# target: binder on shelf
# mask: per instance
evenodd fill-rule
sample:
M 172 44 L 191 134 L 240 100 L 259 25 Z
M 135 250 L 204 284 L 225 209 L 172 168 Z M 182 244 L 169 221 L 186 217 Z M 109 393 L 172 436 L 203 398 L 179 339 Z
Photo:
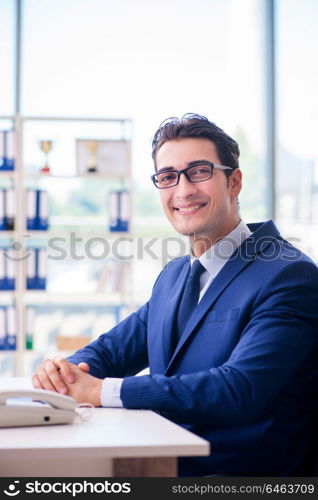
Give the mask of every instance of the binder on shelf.
M 6 228 L 5 209 L 5 190 L 1 189 L 0 190 L 0 231 L 5 230 Z
M 37 289 L 45 290 L 46 286 L 47 266 L 47 262 L 46 249 L 42 248 L 40 249 L 36 249 L 36 263 Z
M 4 249 L 0 249 L 0 290 L 4 290 L 6 289 L 5 286 L 6 285 L 5 280 L 6 276 L 5 267 L 5 254 Z
M 35 230 L 36 228 L 36 220 L 37 198 L 37 194 L 35 190 L 28 189 L 26 194 L 27 198 L 27 229 L 30 230 Z
M 27 271 L 26 273 L 27 289 L 35 289 L 36 273 L 36 253 L 34 249 L 29 248 L 28 251 L 29 255 L 27 261 Z
M 112 232 L 127 232 L 129 229 L 129 194 L 127 190 L 122 190 L 118 191 L 110 191 L 110 203 L 109 201 L 110 208 L 110 223 L 109 230 Z
M 0 350 L 4 350 L 6 347 L 6 326 L 5 309 L 4 307 L 0 307 Z
M 14 171 L 15 145 L 15 133 L 14 128 L 10 130 L 1 130 L 0 133 L 0 171 Z
M 40 230 L 47 230 L 48 228 L 48 195 L 47 191 L 39 190 L 37 192 L 37 225 L 38 225 L 37 229 Z
M 11 306 L 9 306 L 6 310 L 7 319 L 6 324 L 7 329 L 6 334 L 6 349 L 11 350 L 15 350 L 16 348 L 17 340 L 17 329 L 16 314 L 15 307 Z
M 8 257 L 8 253 L 6 251 L 5 256 L 5 261 L 6 281 L 6 289 L 9 290 L 14 290 L 15 288 L 16 267 L 16 262 Z M 9 250 L 8 248 L 7 251 Z
M 48 195 L 47 191 L 40 190 L 36 190 L 29 189 L 27 192 L 27 230 L 48 230 Z
M 16 261 L 10 259 L 8 255 L 9 248 L 1 248 L 0 251 L 0 290 L 15 290 Z
M 7 189 L 5 192 L 5 229 L 8 230 L 14 230 L 15 210 L 15 191 L 12 189 Z
M 0 130 L 0 171 L 3 170 L 5 170 L 4 165 L 5 167 L 6 157 L 6 135 L 4 130 Z
M 7 141 L 7 151 L 6 166 L 6 170 L 14 171 L 15 155 L 15 133 L 14 129 L 9 129 L 11 130 L 8 130 L 6 135 Z
M 26 312 L 26 332 L 25 343 L 25 347 L 28 351 L 33 349 L 33 335 L 34 327 L 35 313 L 35 309 L 31 307 L 27 307 Z
M 42 248 L 29 248 L 29 256 L 27 262 L 27 278 L 26 276 L 28 290 L 46 290 L 46 249 Z

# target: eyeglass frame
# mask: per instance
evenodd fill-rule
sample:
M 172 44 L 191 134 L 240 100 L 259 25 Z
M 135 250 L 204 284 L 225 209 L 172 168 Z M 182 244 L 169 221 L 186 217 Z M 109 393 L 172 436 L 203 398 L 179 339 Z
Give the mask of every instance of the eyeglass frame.
M 214 168 L 224 171 L 229 170 L 233 170 L 236 168 L 227 166 L 215 164 L 211 162 L 207 161 L 200 161 L 196 162 L 193 162 L 194 164 L 188 166 L 187 168 L 180 170 L 175 169 L 167 170 L 164 169 L 151 175 L 151 179 L 153 183 L 157 189 L 168 189 L 174 187 L 179 184 L 181 174 L 184 174 L 186 178 L 190 183 L 194 183 L 203 182 L 212 178 Z M 205 165 L 210 167 L 210 176 L 205 179 L 199 180 L 194 180 L 196 181 L 191 180 L 187 172 L 190 169 L 201 165 Z M 161 187 L 157 185 L 155 180 L 157 175 L 161 173 L 165 173 L 165 172 L 169 173 L 170 172 L 177 172 L 177 182 L 171 186 Z

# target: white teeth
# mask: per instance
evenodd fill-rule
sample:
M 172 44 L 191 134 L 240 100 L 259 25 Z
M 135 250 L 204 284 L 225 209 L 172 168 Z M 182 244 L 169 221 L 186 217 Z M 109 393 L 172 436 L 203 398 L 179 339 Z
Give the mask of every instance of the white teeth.
M 195 210 L 201 207 L 198 205 L 196 206 L 195 206 L 184 208 L 179 208 L 179 211 L 186 212 L 190 212 Z

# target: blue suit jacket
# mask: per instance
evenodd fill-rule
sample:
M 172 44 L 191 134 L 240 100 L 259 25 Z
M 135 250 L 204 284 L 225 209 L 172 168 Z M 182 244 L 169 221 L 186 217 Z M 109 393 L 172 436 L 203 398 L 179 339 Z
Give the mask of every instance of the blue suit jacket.
M 86 361 L 90 366 L 90 372 L 97 377 L 125 377 L 121 391 L 121 398 L 126 408 L 145 408 L 157 411 L 211 442 L 211 456 L 180 460 L 181 474 L 194 476 L 212 474 L 261 475 L 265 476 L 292 475 L 303 459 L 313 435 L 317 405 L 318 367 L 318 270 L 311 260 L 282 238 L 273 222 L 249 225 L 253 233 L 235 252 L 213 281 L 189 321 L 173 353 L 171 345 L 175 316 L 185 282 L 188 256 L 170 262 L 157 278 L 150 301 L 110 331 L 68 359 L 75 363 Z M 151 374 L 137 377 L 132 376 L 149 365 Z

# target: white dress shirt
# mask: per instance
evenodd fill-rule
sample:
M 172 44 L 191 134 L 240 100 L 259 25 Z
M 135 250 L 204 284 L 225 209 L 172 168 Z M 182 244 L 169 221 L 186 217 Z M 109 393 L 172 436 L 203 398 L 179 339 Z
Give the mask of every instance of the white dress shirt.
M 202 298 L 209 287 L 213 280 L 223 267 L 237 248 L 250 236 L 251 232 L 244 222 L 240 220 L 240 223 L 226 236 L 209 248 L 206 252 L 201 255 L 199 259 L 201 263 L 206 270 L 200 275 L 200 288 L 199 303 Z M 107 378 L 103 380 L 101 395 L 102 406 L 107 407 L 124 407 L 120 398 L 120 392 L 123 378 Z M 195 258 L 192 254 L 190 258 L 191 266 Z

